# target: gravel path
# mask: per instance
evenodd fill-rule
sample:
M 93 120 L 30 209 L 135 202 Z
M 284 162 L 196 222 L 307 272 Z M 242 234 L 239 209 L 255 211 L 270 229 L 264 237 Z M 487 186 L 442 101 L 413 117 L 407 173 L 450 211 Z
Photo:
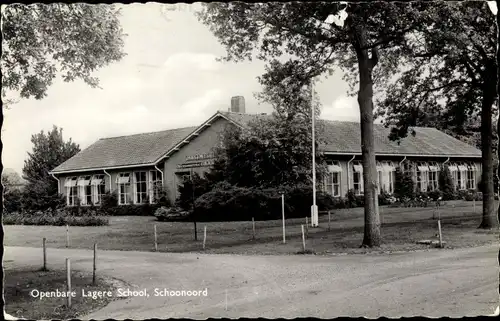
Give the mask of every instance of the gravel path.
M 498 304 L 498 245 L 454 250 L 440 250 L 380 255 L 312 256 L 254 256 L 158 253 L 144 252 L 100 251 L 98 258 L 98 273 L 122 280 L 132 285 L 132 289 L 147 289 L 148 297 L 131 297 L 113 302 L 106 307 L 85 317 L 99 319 L 133 319 L 183 317 L 201 319 L 212 317 L 241 317 L 290 318 L 306 316 L 328 318 L 339 316 L 394 317 L 422 315 L 460 317 L 492 314 Z M 65 257 L 71 258 L 73 269 L 92 271 L 92 251 L 79 249 L 48 249 L 49 268 L 64 268 Z M 22 266 L 41 267 L 41 249 L 22 247 L 5 247 L 4 265 L 6 270 Z M 154 288 L 174 290 L 207 290 L 208 295 L 199 297 L 171 297 L 155 296 Z

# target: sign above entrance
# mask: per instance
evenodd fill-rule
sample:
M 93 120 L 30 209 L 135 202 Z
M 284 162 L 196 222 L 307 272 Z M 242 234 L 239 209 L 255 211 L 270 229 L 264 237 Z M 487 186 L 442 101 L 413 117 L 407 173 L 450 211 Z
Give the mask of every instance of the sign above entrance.
M 196 160 L 209 159 L 215 158 L 215 155 L 212 153 L 207 153 L 203 154 L 199 154 L 191 155 L 186 157 L 186 161 Z
M 182 164 L 178 164 L 177 167 L 179 169 L 183 169 L 201 167 L 208 167 L 213 165 L 214 163 L 215 155 L 212 153 L 206 153 L 202 154 L 198 154 L 187 156 L 186 157 L 186 162 Z
M 177 168 L 180 169 L 192 168 L 199 167 L 206 167 L 214 165 L 214 160 L 204 160 L 206 161 L 191 162 L 180 164 L 177 165 Z

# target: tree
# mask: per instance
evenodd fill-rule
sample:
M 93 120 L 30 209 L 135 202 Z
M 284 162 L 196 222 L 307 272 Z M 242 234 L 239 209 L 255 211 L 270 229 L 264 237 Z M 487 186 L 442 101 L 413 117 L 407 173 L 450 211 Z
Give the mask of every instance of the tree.
M 377 116 L 384 117 L 387 125 L 396 125 L 391 137 L 395 139 L 406 136 L 410 126 L 429 125 L 453 132 L 455 136 L 469 137 L 480 136 L 482 155 L 483 209 L 483 218 L 479 228 L 490 228 L 499 226 L 494 206 L 494 164 L 493 151 L 494 134 L 492 120 L 497 112 L 495 105 L 497 98 L 497 70 L 496 55 L 497 45 L 495 38 L 497 31 L 494 17 L 490 12 L 486 2 L 435 2 L 435 10 L 430 11 L 419 29 L 414 32 L 403 50 L 406 59 L 402 62 L 406 70 L 387 86 L 386 96 L 379 100 Z
M 310 184 L 312 177 L 311 169 L 312 151 L 311 128 L 310 124 L 299 118 L 283 119 L 275 113 L 272 117 L 261 118 L 250 122 L 245 130 L 229 127 L 223 134 L 223 143 L 218 153 L 219 163 L 223 164 L 223 173 L 224 180 L 233 185 L 243 187 L 266 188 L 277 188 L 288 185 Z M 322 155 L 317 151 L 316 156 L 318 165 L 316 171 L 320 178 L 326 170 Z M 321 140 L 320 138 L 316 142 L 317 146 Z
M 413 198 L 414 192 L 414 187 L 415 185 L 413 181 L 412 176 L 408 173 L 403 171 L 397 166 L 395 174 L 395 180 L 394 193 L 395 197 L 400 200 L 404 198 L 404 197 L 408 197 Z
M 230 61 L 239 61 L 252 58 L 253 53 L 258 52 L 257 58 L 268 62 L 266 73 L 259 81 L 267 88 L 263 91 L 285 101 L 294 100 L 301 88 L 318 76 L 333 71 L 333 66 L 340 66 L 347 74 L 352 86 L 359 83 L 358 100 L 361 117 L 361 125 L 365 210 L 365 228 L 362 246 L 380 246 L 380 223 L 376 193 L 377 177 L 374 148 L 373 125 L 373 78 L 385 77 L 398 68 L 396 46 L 404 40 L 404 36 L 419 25 L 415 9 L 429 6 L 425 3 L 401 3 L 391 2 L 353 3 L 345 4 L 329 2 L 249 3 L 236 2 L 232 3 L 207 3 L 199 16 L 226 48 L 227 55 L 224 59 Z M 335 18 L 344 14 L 348 14 L 343 24 L 335 22 Z M 286 55 L 290 57 L 286 63 L 279 61 Z M 378 72 L 374 75 L 375 67 L 380 64 Z M 384 53 L 390 58 L 384 60 Z
M 4 168 L 1 175 L 2 184 L 3 184 L 5 188 L 20 189 L 24 185 L 24 181 L 23 180 L 17 171 L 14 170 L 9 168 Z
M 120 25 L 119 17 L 120 11 L 112 5 L 98 5 L 79 3 L 73 4 L 54 3 L 50 4 L 12 4 L 2 7 L 2 35 L 3 33 L 1 66 L 2 72 L 2 99 L 6 96 L 8 91 L 18 91 L 21 98 L 31 98 L 42 99 L 58 73 L 62 74 L 64 81 L 72 81 L 78 78 L 83 80 L 92 87 L 98 87 L 98 79 L 92 76 L 93 72 L 113 62 L 119 61 L 124 55 L 123 50 L 123 39 L 124 35 Z
M 64 141 L 61 128 L 54 126 L 52 130 L 46 133 L 42 130 L 39 134 L 32 135 L 31 140 L 33 144 L 32 152 L 28 152 L 28 159 L 26 159 L 22 170 L 24 179 L 28 182 L 25 189 L 27 207 L 42 209 L 48 207 L 45 198 L 49 199 L 58 197 L 58 189 L 57 182 L 54 178 L 50 176 L 49 172 L 62 163 L 77 154 L 80 150 L 79 145 L 75 143 L 70 139 L 69 141 Z
M 451 174 L 448 166 L 445 163 L 439 172 L 438 178 L 438 182 L 440 191 L 442 191 L 444 199 L 447 200 L 452 200 L 454 199 L 455 191 Z

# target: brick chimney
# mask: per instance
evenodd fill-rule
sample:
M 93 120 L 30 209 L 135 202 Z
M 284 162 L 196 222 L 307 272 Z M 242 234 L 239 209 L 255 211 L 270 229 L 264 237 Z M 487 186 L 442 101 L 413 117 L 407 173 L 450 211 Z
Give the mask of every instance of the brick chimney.
M 245 113 L 245 101 L 243 96 L 235 96 L 231 98 L 231 106 L 230 111 L 232 112 L 241 113 Z

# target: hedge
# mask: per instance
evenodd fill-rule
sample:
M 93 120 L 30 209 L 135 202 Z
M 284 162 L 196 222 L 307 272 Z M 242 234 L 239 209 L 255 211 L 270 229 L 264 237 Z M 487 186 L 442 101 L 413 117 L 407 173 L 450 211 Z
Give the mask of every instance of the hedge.
M 32 212 L 34 211 L 16 212 L 8 213 L 4 212 L 3 217 L 3 224 L 8 225 L 41 225 L 62 226 L 66 225 L 75 226 L 101 226 L 110 224 L 108 218 L 98 215 L 98 211 L 91 212 L 89 211 L 86 215 L 76 216 L 69 211 L 62 209 L 54 210 L 50 210 Z
M 312 197 L 312 189 L 308 187 L 295 187 L 297 188 L 284 187 L 280 189 L 272 188 L 265 189 L 236 187 L 225 187 L 223 188 L 216 188 L 209 192 L 204 194 L 195 200 L 194 216 L 197 221 L 242 221 L 251 220 L 252 216 L 256 220 L 267 220 L 280 219 L 282 215 L 281 192 L 285 193 L 285 216 L 288 218 L 295 218 L 309 216 L 311 211 Z M 317 192 L 317 203 L 319 211 L 333 209 L 338 201 L 331 196 L 321 192 Z

